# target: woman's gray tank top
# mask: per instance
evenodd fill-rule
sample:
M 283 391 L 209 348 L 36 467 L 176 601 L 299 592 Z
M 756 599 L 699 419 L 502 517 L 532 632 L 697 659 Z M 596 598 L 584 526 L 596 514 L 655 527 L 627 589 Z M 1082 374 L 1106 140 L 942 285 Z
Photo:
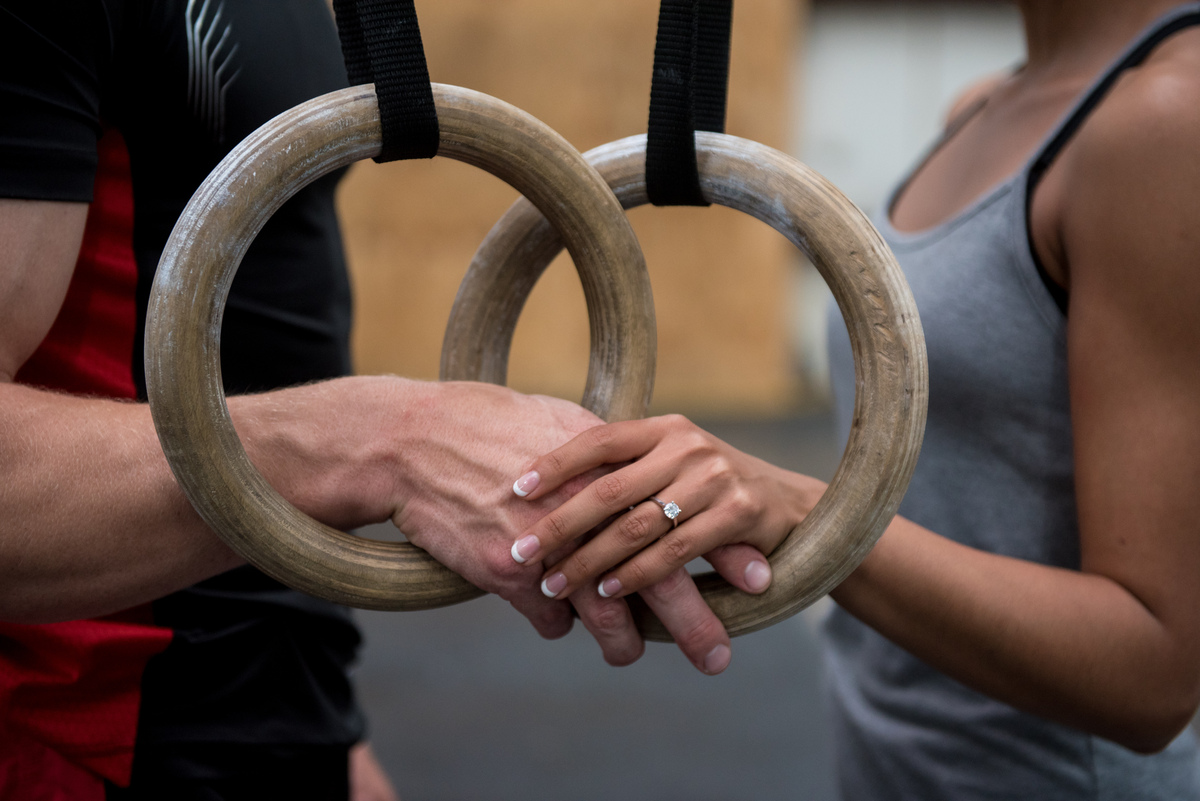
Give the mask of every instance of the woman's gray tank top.
M 900 514 L 948 538 L 987 551 L 1065 568 L 1079 568 L 1064 314 L 1033 257 L 1027 223 L 1028 197 L 1038 178 L 1123 71 L 1141 61 L 1162 38 L 1186 26 L 1200 24 L 1200 2 L 1178 8 L 1149 28 L 1076 104 L 1026 167 L 943 224 L 919 233 L 900 233 L 888 223 L 889 202 L 875 222 L 903 268 L 917 302 L 929 354 L 929 414 L 923 449 Z M 1143 757 L 1103 739 L 1031 716 L 969 689 L 921 662 L 836 607 L 825 623 L 827 680 L 842 794 L 853 801 L 1019 799 L 1031 801 L 1183 801 L 1200 798 L 1200 752 L 1190 729 L 1161 754 Z M 854 377 L 848 336 L 835 307 L 829 323 L 830 361 L 839 429 L 844 441 L 853 409 Z

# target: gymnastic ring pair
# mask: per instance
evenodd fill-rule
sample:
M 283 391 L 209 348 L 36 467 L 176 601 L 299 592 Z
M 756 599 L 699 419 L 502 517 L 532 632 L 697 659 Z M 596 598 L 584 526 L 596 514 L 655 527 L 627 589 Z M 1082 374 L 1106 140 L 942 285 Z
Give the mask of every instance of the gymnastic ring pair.
M 407 610 L 431 608 L 474 598 L 480 591 L 412 545 L 369 540 L 334 530 L 304 515 L 279 495 L 251 465 L 232 425 L 220 380 L 219 339 L 225 300 L 240 260 L 269 217 L 299 189 L 336 168 L 379 154 L 380 116 L 373 86 L 363 84 L 316 98 L 269 121 L 229 153 L 189 201 L 163 252 L 149 305 L 146 340 L 148 398 L 162 445 L 179 483 L 201 516 L 238 555 L 287 585 L 336 602 L 361 608 Z M 747 596 L 713 574 L 696 577 L 704 596 L 731 636 L 751 632 L 788 617 L 834 588 L 864 558 L 896 511 L 912 472 L 923 435 L 927 393 L 925 349 L 914 302 L 891 253 L 862 213 L 828 182 L 799 162 L 762 144 L 723 134 L 695 134 L 701 189 L 707 201 L 746 212 L 775 228 L 805 253 L 829 284 L 849 329 L 856 372 L 855 415 L 845 452 L 826 494 L 770 557 L 774 581 L 763 595 Z M 622 210 L 645 204 L 645 136 L 628 137 L 581 155 L 548 126 L 502 101 L 461 87 L 432 85 L 440 128 L 439 154 L 484 168 L 523 194 L 491 231 L 473 258 L 450 314 L 442 352 L 441 378 L 504 383 L 512 334 L 522 307 L 538 278 L 564 245 L 575 260 L 588 306 L 592 350 L 582 404 L 609 422 L 643 416 L 652 393 L 656 344 L 653 301 L 642 253 Z M 639 628 L 648 639 L 670 640 L 660 623 L 643 607 L 634 611 Z

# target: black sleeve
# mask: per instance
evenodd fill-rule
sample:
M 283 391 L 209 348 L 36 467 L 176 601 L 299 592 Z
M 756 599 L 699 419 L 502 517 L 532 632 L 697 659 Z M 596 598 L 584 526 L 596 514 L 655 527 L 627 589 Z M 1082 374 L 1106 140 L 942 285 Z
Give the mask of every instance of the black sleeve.
M 97 159 L 96 144 L 100 130 L 102 78 L 112 61 L 116 33 L 110 4 L 100 0 L 71 0 L 51 2 L 44 0 L 0 0 L 0 197 L 66 201 L 90 201 Z

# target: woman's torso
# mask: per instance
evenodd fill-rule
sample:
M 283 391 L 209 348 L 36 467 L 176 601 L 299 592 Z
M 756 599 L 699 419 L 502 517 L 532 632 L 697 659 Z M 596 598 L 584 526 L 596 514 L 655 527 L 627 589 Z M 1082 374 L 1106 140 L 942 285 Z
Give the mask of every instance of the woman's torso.
M 1020 168 L 937 225 L 904 233 L 889 220 L 890 203 L 875 222 L 904 270 L 916 300 L 928 346 L 930 385 L 929 417 L 922 454 L 900 514 L 942 535 L 982 550 L 1070 569 L 1079 568 L 1064 305 L 1061 289 L 1039 264 L 1031 243 L 1029 196 L 1073 131 L 1121 73 L 1140 57 L 1136 43 L 1086 91 Z M 969 689 L 924 664 L 837 608 L 826 623 L 828 680 L 843 792 L 848 799 L 968 799 L 1028 797 L 1042 799 L 1183 799 L 1200 797 L 1200 756 L 1190 731 L 1161 754 L 1144 758 L 1102 739 L 1022 713 Z M 831 314 L 829 332 L 835 401 L 842 435 L 847 432 L 853 405 L 854 379 L 848 337 L 837 315 Z M 1153 30 L 1175 21 L 1200 25 L 1200 4 L 1178 8 Z M 1149 31 L 1137 43 L 1154 42 Z

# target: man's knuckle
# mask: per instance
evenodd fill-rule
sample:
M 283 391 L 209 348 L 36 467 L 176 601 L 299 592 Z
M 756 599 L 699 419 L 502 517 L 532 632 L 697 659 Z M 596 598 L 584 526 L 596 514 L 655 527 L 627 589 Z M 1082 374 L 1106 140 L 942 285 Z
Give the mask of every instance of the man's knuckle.
M 509 552 L 498 549 L 490 550 L 485 557 L 485 565 L 490 575 L 503 582 L 516 578 L 521 572 L 522 566 L 513 560 Z
M 706 615 L 685 628 L 682 633 L 676 635 L 681 646 L 690 646 L 700 648 L 707 651 L 710 646 L 722 638 L 722 625 L 713 615 Z
M 561 610 L 552 606 L 534 613 L 535 617 L 531 621 L 542 637 L 546 639 L 557 639 L 567 634 L 572 627 L 572 617 Z
M 590 617 L 594 629 L 597 633 L 610 636 L 623 630 L 629 624 L 629 619 L 622 605 L 616 604 L 604 604 L 596 607 L 592 612 Z

